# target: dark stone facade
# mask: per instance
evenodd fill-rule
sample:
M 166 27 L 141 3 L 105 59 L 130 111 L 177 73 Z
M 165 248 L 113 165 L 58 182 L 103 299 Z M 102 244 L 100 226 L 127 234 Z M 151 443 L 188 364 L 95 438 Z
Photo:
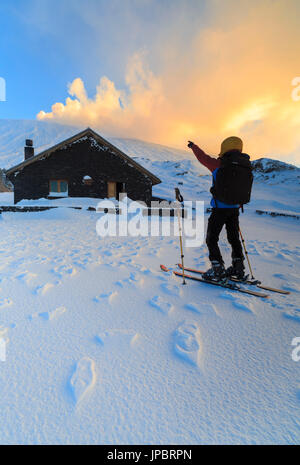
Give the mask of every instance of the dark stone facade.
M 36 199 L 49 197 L 49 180 L 66 180 L 68 184 L 68 197 L 87 197 L 106 198 L 108 194 L 108 182 L 116 182 L 118 193 L 124 191 L 133 200 L 140 200 L 150 204 L 152 196 L 152 189 L 153 181 L 147 172 L 137 168 L 134 163 L 120 156 L 117 150 L 98 141 L 92 136 L 88 135 L 72 142 L 61 146 L 49 154 L 45 151 L 45 156 L 21 168 L 8 173 L 8 177 L 14 186 L 14 202 L 16 203 L 23 199 Z M 93 181 L 83 182 L 86 176 L 90 177 Z

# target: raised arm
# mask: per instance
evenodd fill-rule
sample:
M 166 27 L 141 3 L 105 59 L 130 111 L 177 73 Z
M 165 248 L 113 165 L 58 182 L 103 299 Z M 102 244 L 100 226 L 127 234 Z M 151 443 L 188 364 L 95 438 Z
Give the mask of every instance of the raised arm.
M 217 168 L 220 166 L 220 160 L 215 158 L 208 155 L 200 148 L 195 144 L 193 142 L 189 141 L 188 146 L 190 148 L 194 151 L 193 152 L 200 163 L 212 172 Z

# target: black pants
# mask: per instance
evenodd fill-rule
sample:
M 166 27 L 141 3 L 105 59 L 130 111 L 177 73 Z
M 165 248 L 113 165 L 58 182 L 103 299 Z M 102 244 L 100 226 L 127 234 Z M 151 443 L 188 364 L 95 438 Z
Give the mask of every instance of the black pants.
M 239 208 L 214 208 L 208 221 L 206 241 L 209 251 L 209 257 L 210 261 L 216 260 L 223 263 L 222 256 L 218 245 L 219 235 L 224 225 L 226 226 L 227 238 L 232 248 L 232 258 L 239 258 L 244 259 L 241 242 L 239 236 Z

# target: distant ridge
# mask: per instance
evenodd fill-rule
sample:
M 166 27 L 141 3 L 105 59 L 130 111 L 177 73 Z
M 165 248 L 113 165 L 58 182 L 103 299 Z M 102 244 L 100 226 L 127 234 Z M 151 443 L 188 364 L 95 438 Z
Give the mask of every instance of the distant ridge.
M 209 192 L 211 181 L 211 173 L 201 165 L 191 152 L 135 139 L 112 137 L 97 130 L 97 132 L 162 180 L 162 184 L 155 186 L 154 195 L 163 198 L 172 200 L 174 196 L 174 187 L 178 186 L 188 198 L 204 198 L 208 200 L 210 196 Z M 0 169 L 7 169 L 23 161 L 24 142 L 26 138 L 33 139 L 36 154 L 72 136 L 85 128 L 72 126 L 61 125 L 56 123 L 31 120 L 16 120 L 0 119 Z M 300 176 L 300 169 L 290 164 L 267 158 L 252 161 L 256 181 L 261 184 L 276 185 L 280 184 L 293 185 L 294 192 L 298 189 Z M 4 177 L 2 188 L 6 189 Z
M 0 119 L 0 168 L 8 168 L 15 165 L 23 160 L 23 153 L 24 143 L 26 138 L 33 139 L 36 154 L 87 128 L 62 125 L 56 123 L 30 120 L 16 120 Z M 100 131 L 95 130 L 101 135 L 126 153 L 131 156 L 153 161 L 163 161 L 168 160 L 172 161 L 186 159 L 194 160 L 190 152 L 134 139 L 112 137 Z
M 273 184 L 280 183 L 289 183 L 297 181 L 300 182 L 300 168 L 290 164 L 277 160 L 266 158 L 263 158 L 252 161 L 252 165 L 255 177 L 256 180 L 260 180 L 266 182 L 272 182 Z

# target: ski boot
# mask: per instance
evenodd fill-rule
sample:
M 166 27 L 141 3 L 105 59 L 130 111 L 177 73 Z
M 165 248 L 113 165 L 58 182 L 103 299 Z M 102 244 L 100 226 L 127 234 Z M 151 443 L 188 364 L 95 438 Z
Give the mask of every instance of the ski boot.
M 217 261 L 211 261 L 212 267 L 204 273 L 203 272 L 202 278 L 206 280 L 216 281 L 221 282 L 225 282 L 226 280 L 226 272 L 224 266 L 224 264 Z
M 238 258 L 234 258 L 232 261 L 232 265 L 226 269 L 226 276 L 229 278 L 233 277 L 237 279 L 242 281 L 247 280 L 248 276 L 249 275 L 245 275 L 245 269 L 244 264 L 242 259 Z

